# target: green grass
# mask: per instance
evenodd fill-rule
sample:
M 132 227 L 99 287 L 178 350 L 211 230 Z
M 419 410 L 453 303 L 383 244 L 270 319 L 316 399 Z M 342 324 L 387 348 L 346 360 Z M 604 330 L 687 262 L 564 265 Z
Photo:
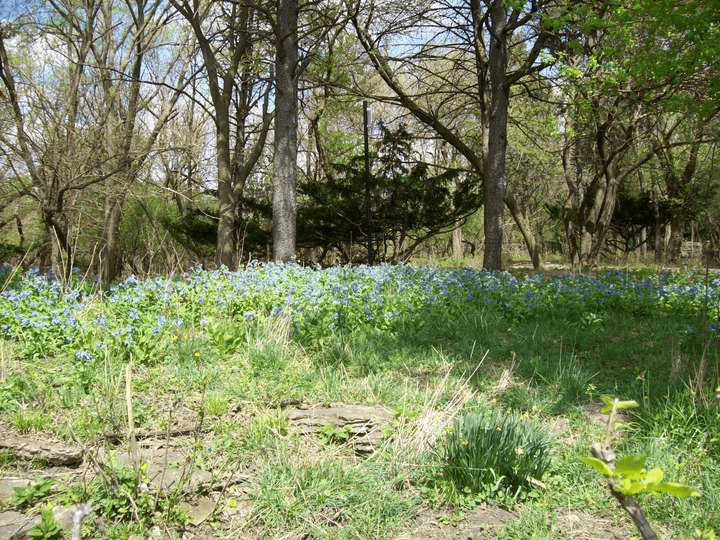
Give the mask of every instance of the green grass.
M 237 537 L 276 537 L 307 534 L 314 538 L 392 538 L 424 505 L 449 506 L 456 511 L 484 499 L 522 510 L 522 518 L 507 525 L 500 538 L 561 538 L 554 515 L 558 508 L 583 510 L 606 520 L 622 522 L 623 516 L 598 475 L 576 459 L 603 437 L 603 426 L 592 421 L 586 411 L 603 393 L 637 401 L 642 405 L 630 416 L 629 427 L 614 448 L 619 456 L 644 452 L 650 466 L 663 468 L 668 479 L 700 487 L 703 496 L 679 501 L 666 496 L 639 499 L 651 522 L 668 538 L 689 537 L 696 528 L 720 532 L 720 496 L 715 486 L 720 475 L 720 416 L 712 391 L 717 383 L 718 341 L 714 334 L 703 333 L 708 316 L 688 308 L 677 312 L 560 299 L 532 309 L 523 304 L 521 293 L 507 292 L 508 303 L 465 301 L 456 294 L 441 302 L 423 303 L 413 291 L 400 294 L 388 288 L 398 307 L 406 300 L 411 307 L 374 325 L 361 323 L 362 318 L 348 306 L 335 319 L 322 302 L 306 307 L 317 320 L 300 328 L 294 315 L 270 316 L 270 302 L 258 292 L 252 308 L 235 300 L 203 310 L 199 301 L 212 287 L 206 283 L 167 305 L 158 304 L 162 291 L 109 304 L 99 298 L 73 311 L 82 325 L 103 313 L 121 329 L 132 323 L 141 336 L 124 349 L 121 340 L 125 335 L 78 330 L 73 336 L 78 349 L 92 353 L 92 359 L 83 362 L 55 336 L 30 335 L 3 338 L 0 386 L 0 423 L 18 432 L 56 436 L 95 445 L 107 433 L 123 434 L 127 423 L 124 370 L 128 361 L 133 360 L 133 406 L 137 430 L 160 431 L 179 417 L 204 430 L 192 443 L 195 460 L 217 472 L 246 468 L 252 471 L 246 490 L 253 512 L 233 530 Z M 448 427 L 473 404 L 527 419 L 547 433 L 557 425 L 566 426 L 552 436 L 549 465 L 542 479 L 547 489 L 527 489 L 517 496 L 460 491 L 460 497 L 441 482 L 442 432 L 423 432 L 419 426 L 432 413 L 450 415 Z M 382 405 L 396 412 L 384 446 L 372 457 L 359 458 L 340 445 L 295 434 L 280 403 L 291 400 L 312 404 L 339 402 Z M 126 515 L 110 519 L 106 537 L 125 538 L 140 525 Z M 156 334 L 154 328 L 159 316 L 186 321 Z M 0 460 L 3 471 L 12 472 L 26 466 L 10 455 Z M 151 511 L 142 524 L 155 525 Z M 698 372 L 704 364 L 705 381 L 698 381 Z

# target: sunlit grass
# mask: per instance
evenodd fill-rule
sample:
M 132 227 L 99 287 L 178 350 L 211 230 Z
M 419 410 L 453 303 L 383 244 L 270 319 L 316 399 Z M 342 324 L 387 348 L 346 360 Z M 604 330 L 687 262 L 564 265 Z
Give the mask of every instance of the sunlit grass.
M 66 289 L 36 273 L 16 274 L 0 296 L 0 422 L 19 432 L 54 435 L 91 443 L 112 432 L 122 434 L 127 424 L 123 370 L 132 361 L 136 429 L 159 432 L 178 414 L 207 430 L 198 454 L 229 469 L 243 461 L 261 467 L 252 493 L 257 506 L 249 529 L 264 534 L 276 527 L 330 537 L 384 537 L 412 515 L 421 496 L 431 504 L 448 503 L 441 489 L 423 490 L 437 465 L 439 434 L 425 431 L 415 421 L 445 429 L 471 399 L 527 417 L 548 429 L 565 425 L 554 437 L 545 490 L 537 490 L 521 504 L 533 506 L 527 518 L 507 529 L 506 538 L 520 538 L 524 526 L 536 527 L 537 537 L 552 537 L 557 531 L 551 517 L 554 508 L 578 508 L 609 517 L 619 512 L 599 478 L 576 460 L 603 431 L 586 412 L 605 393 L 640 402 L 617 453 L 643 453 L 674 480 L 702 487 L 702 498 L 669 502 L 667 497 L 643 500 L 650 519 L 677 534 L 691 534 L 695 527 L 720 529 L 714 484 L 720 471 L 720 419 L 712 392 L 718 383 L 717 307 L 720 300 L 720 276 L 611 272 L 588 276 L 516 278 L 506 273 L 484 273 L 462 268 L 392 266 L 316 269 L 277 265 L 255 265 L 240 273 L 195 271 L 175 279 L 128 280 L 102 295 L 83 282 Z M 282 402 L 378 404 L 397 412 L 385 445 L 374 458 L 353 461 L 317 444 L 303 446 L 288 429 Z M 394 486 L 386 499 L 373 500 L 372 486 Z M 316 452 L 289 462 L 283 458 L 300 447 Z M 281 486 L 294 483 L 303 489 L 290 492 Z M 325 489 L 339 492 L 335 500 L 324 496 Z M 293 512 L 285 516 L 280 509 L 292 503 Z M 327 476 L 334 475 L 346 483 L 336 485 Z

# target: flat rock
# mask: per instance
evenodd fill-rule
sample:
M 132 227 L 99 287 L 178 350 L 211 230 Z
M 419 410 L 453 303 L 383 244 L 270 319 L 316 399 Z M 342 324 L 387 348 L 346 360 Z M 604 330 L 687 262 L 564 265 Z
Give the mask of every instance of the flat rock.
M 5 511 L 0 513 L 0 538 L 14 540 L 26 537 L 17 535 L 21 534 L 26 535 L 25 531 L 29 531 L 39 520 L 39 516 L 30 516 L 14 511 Z
M 0 538 L 10 540 L 26 540 L 31 538 L 30 531 L 41 522 L 41 518 L 39 514 L 25 514 L 14 511 L 0 512 Z M 90 511 L 89 505 L 75 505 L 68 507 L 57 507 L 53 508 L 53 513 L 58 526 L 64 531 L 71 532 L 73 527 L 73 520 L 75 513 L 80 512 L 83 517 Z
M 213 478 L 210 472 L 200 469 L 190 463 L 187 456 L 184 452 L 174 448 L 144 448 L 139 451 L 139 455 L 141 463 L 147 464 L 146 474 L 148 479 L 149 489 L 154 492 L 161 491 L 167 492 L 172 489 L 179 489 L 184 492 L 192 491 L 202 485 L 210 487 Z M 120 452 L 109 454 L 101 448 L 96 459 L 107 464 L 114 458 L 126 465 L 130 465 L 132 461 L 128 453 Z
M 303 435 L 320 432 L 324 426 L 332 425 L 338 428 L 349 427 L 350 435 L 348 445 L 353 447 L 356 452 L 363 453 L 372 453 L 382 439 L 383 427 L 393 418 L 393 414 L 383 407 L 356 405 L 333 404 L 329 406 L 318 406 L 298 407 L 291 409 L 288 413 L 289 423 Z
M 22 459 L 31 460 L 37 459 L 42 460 L 53 466 L 76 466 L 81 464 L 83 460 L 83 448 L 70 446 L 64 443 L 36 437 L 11 432 L 3 430 L 0 434 L 0 449 L 10 450 L 16 456 Z
M 198 526 L 210 517 L 216 508 L 216 503 L 211 497 L 203 497 L 194 503 L 185 503 L 187 502 L 180 503 L 179 507 L 189 515 L 190 523 L 194 526 Z
M 0 502 L 5 503 L 9 502 L 16 495 L 15 488 L 27 486 L 32 480 L 28 478 L 0 478 Z M 0 538 L 5 538 L 1 534 Z

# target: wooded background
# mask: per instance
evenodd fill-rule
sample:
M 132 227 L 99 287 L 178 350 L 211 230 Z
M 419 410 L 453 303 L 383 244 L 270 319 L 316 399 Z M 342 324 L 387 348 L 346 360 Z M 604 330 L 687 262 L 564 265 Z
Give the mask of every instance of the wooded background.
M 412 256 L 481 256 L 484 269 L 501 270 L 509 243 L 521 244 L 536 269 L 551 255 L 579 268 L 593 267 L 606 256 L 642 255 L 660 262 L 678 262 L 687 240 L 711 257 L 720 245 L 717 157 L 720 100 L 720 0 L 421 0 L 411 3 L 394 0 L 214 0 L 3 0 L 0 10 L 0 261 L 36 266 L 67 278 L 76 267 L 110 283 L 123 274 L 173 273 L 198 265 L 240 268 L 249 260 L 296 260 L 326 264 L 409 260 Z M 368 175 L 365 167 L 363 101 L 370 105 Z

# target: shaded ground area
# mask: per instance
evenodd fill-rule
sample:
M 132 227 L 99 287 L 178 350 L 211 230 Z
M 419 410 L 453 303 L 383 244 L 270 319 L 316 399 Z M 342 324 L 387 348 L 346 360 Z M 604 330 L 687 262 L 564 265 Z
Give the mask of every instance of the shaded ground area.
M 136 433 L 137 452 L 127 451 L 133 446 L 126 443 L 114 447 L 105 440 L 95 445 L 81 446 L 20 434 L 4 429 L 0 433 L 0 446 L 7 453 L 12 453 L 18 461 L 15 473 L 0 477 L 0 497 L 4 510 L 0 512 L 0 538 L 16 540 L 30 538 L 30 531 L 40 520 L 38 515 L 15 504 L 16 489 L 42 478 L 55 480 L 55 491 L 59 484 L 87 485 L 119 462 L 128 465 L 140 462 L 147 465 L 147 490 L 151 495 L 174 492 L 182 502 L 179 506 L 188 515 L 189 523 L 183 529 L 161 530 L 157 527 L 147 531 L 145 538 L 169 538 L 198 539 L 237 538 L 238 531 L 243 531 L 243 538 L 252 538 L 252 526 L 247 526 L 253 507 L 247 488 L 253 480 L 253 467 L 240 465 L 229 470 L 210 461 L 197 462 L 192 449 L 199 437 L 210 439 L 211 433 L 193 433 L 193 426 L 176 425 L 166 430 L 165 435 L 140 431 Z M 285 409 L 292 430 L 303 436 L 338 436 L 337 442 L 359 455 L 370 455 L 382 441 L 384 428 L 393 418 L 386 408 L 355 405 L 296 405 Z M 490 504 L 483 504 L 463 512 L 433 508 L 421 508 L 417 516 L 392 540 L 441 539 L 475 540 L 498 537 L 501 530 L 519 517 L 522 509 L 512 512 Z M 622 539 L 632 536 L 632 526 L 619 527 L 581 510 L 568 508 L 555 511 L 556 531 L 570 539 Z M 53 508 L 57 522 L 66 531 L 79 530 L 79 519 L 85 519 L 85 529 L 102 530 L 104 521 L 83 504 L 70 504 Z M 568 432 L 567 423 L 559 416 L 553 431 Z M 595 422 L 604 421 L 595 409 L 586 411 Z M 46 466 L 29 469 L 24 466 L 31 460 Z M 313 538 L 307 534 L 296 538 Z M 233 493 L 231 504 L 228 493 Z

